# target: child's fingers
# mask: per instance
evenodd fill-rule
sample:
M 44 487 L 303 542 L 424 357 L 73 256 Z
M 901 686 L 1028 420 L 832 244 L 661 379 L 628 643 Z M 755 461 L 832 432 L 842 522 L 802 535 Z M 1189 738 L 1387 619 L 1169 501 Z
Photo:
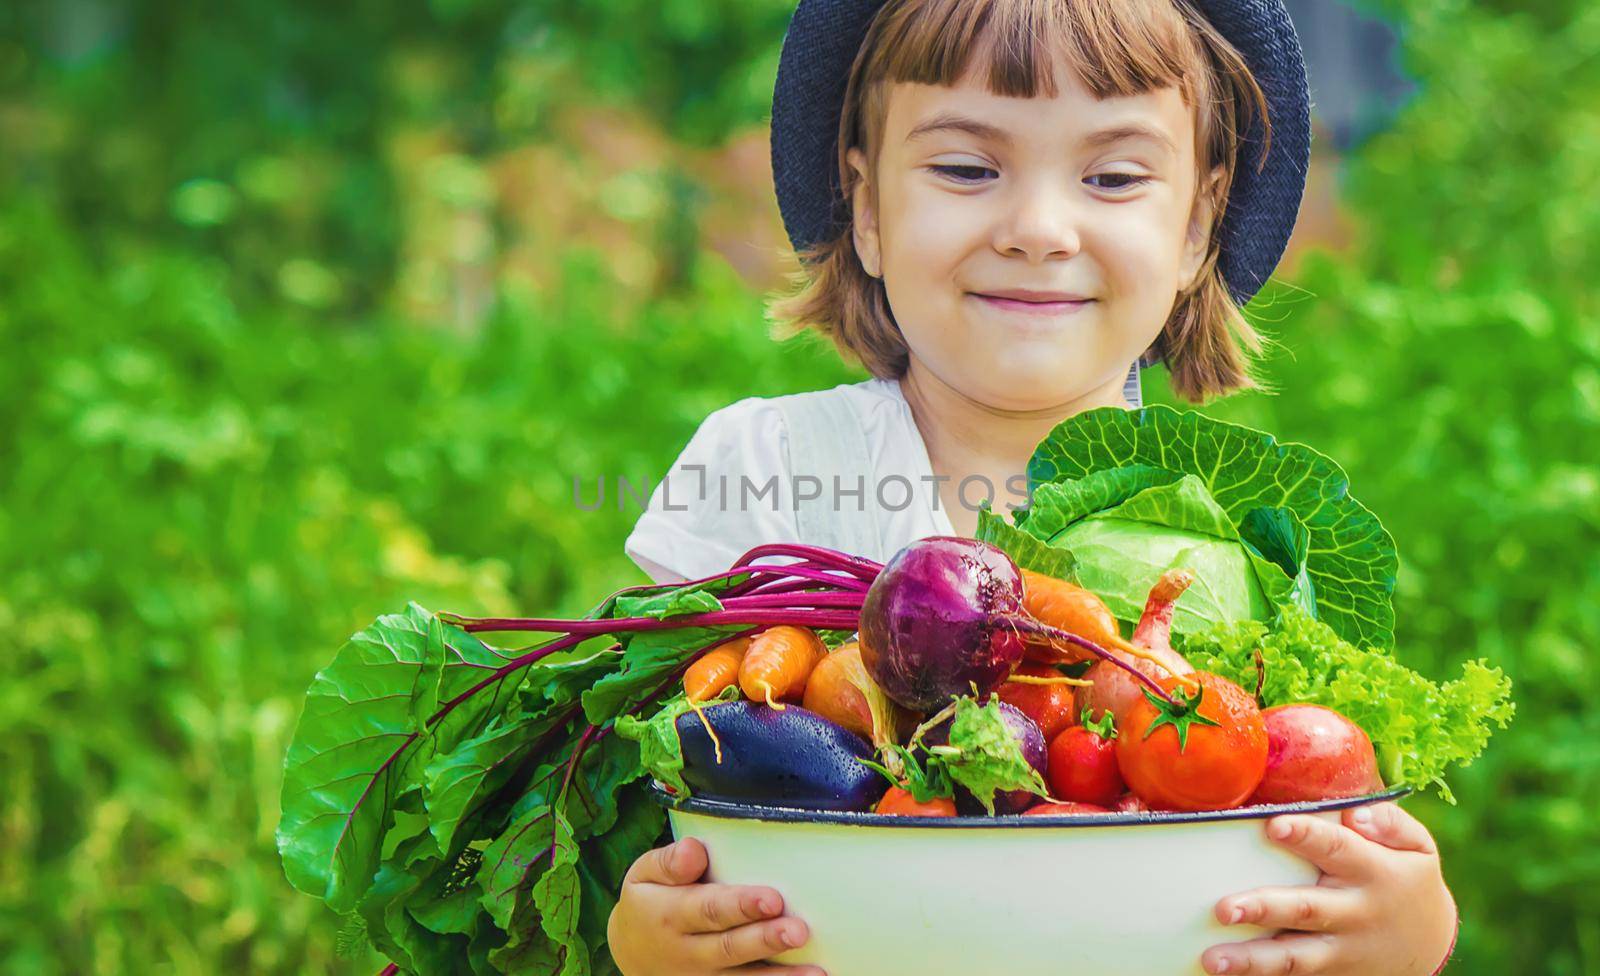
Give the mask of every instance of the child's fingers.
M 1215 907 L 1216 918 L 1224 924 L 1250 924 L 1272 929 L 1287 929 L 1314 932 L 1324 932 L 1346 928 L 1359 911 L 1359 896 L 1349 889 L 1313 885 L 1305 886 L 1264 887 L 1222 899 Z
M 1396 850 L 1412 851 L 1429 855 L 1438 854 L 1437 847 L 1427 828 L 1412 815 L 1393 802 L 1382 803 L 1348 809 L 1343 813 L 1343 823 L 1369 840 Z
M 702 885 L 674 894 L 679 903 L 674 912 L 679 930 L 686 933 L 709 933 L 720 932 L 745 924 L 779 916 L 783 910 L 783 899 L 772 888 L 719 885 Z
M 624 883 L 649 883 L 667 885 L 684 885 L 694 883 L 704 874 L 708 866 L 708 857 L 703 844 L 696 839 L 688 838 L 661 848 L 653 849 L 640 856 L 630 867 L 624 878 Z
M 1326 874 L 1341 878 L 1362 877 L 1370 874 L 1373 864 L 1371 849 L 1366 846 L 1364 838 L 1338 823 L 1331 823 L 1312 815 L 1283 815 L 1269 819 L 1266 832 L 1271 840 L 1306 859 Z
M 719 933 L 690 936 L 691 956 L 698 964 L 713 970 L 724 969 L 761 961 L 804 944 L 809 937 L 809 931 L 804 922 L 796 918 L 785 917 L 777 919 L 744 925 Z
M 1336 944 L 1333 935 L 1287 934 L 1245 942 L 1212 947 L 1202 954 L 1201 963 L 1207 973 L 1253 976 L 1313 976 L 1328 971 L 1336 960 Z
M 740 967 L 725 974 L 722 976 L 828 976 L 825 970 L 812 966 L 789 967 L 766 965 Z

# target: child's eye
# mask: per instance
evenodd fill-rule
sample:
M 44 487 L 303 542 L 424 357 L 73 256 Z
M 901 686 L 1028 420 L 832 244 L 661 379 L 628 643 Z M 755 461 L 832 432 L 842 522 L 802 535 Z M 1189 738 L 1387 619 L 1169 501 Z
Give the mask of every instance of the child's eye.
M 1136 174 L 1115 172 L 1111 173 L 1096 174 L 1088 178 L 1089 180 L 1106 179 L 1126 181 L 1107 185 L 1099 185 L 1103 189 L 1120 190 L 1127 189 L 1150 182 L 1150 178 Z
M 994 173 L 995 171 L 987 167 L 972 165 L 934 165 L 929 168 L 937 172 L 953 177 L 957 182 L 968 183 L 975 182 L 981 179 L 982 174 Z

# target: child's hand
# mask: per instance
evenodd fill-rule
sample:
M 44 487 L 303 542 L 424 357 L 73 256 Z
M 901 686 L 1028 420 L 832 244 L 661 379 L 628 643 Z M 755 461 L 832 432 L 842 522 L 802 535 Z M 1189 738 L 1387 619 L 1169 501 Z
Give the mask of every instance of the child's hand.
M 622 893 L 608 923 L 608 944 L 617 968 L 626 976 L 710 976 L 765 959 L 803 944 L 808 939 L 808 929 L 800 919 L 782 917 L 783 899 L 773 888 L 744 887 L 696 883 L 709 867 L 706 850 L 698 840 L 688 839 L 647 852 L 633 863 L 625 878 Z M 741 967 L 737 972 L 759 976 L 827 976 L 819 968 L 772 966 Z
M 1326 974 L 1333 976 L 1430 976 L 1443 961 L 1454 937 L 1457 910 L 1443 879 L 1437 848 L 1425 826 L 1391 802 L 1344 811 L 1341 825 L 1310 816 L 1290 815 L 1273 818 L 1266 824 L 1269 838 L 1318 866 L 1324 874 L 1316 885 L 1263 888 L 1221 899 L 1214 910 L 1224 924 L 1246 923 L 1287 930 L 1272 937 L 1211 947 L 1201 956 L 1206 972 L 1266 976 Z

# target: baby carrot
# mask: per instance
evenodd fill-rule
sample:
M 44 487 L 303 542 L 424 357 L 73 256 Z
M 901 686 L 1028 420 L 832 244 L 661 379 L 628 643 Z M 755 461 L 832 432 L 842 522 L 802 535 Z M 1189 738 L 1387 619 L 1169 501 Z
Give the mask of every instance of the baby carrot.
M 739 637 L 716 646 L 694 662 L 684 674 L 684 689 L 690 702 L 703 702 L 715 698 L 738 680 L 740 665 L 746 654 L 751 637 Z
M 784 708 L 776 699 L 801 697 L 811 672 L 826 653 L 825 646 L 811 629 L 790 625 L 778 625 L 762 631 L 754 636 L 739 668 L 738 679 L 741 690 L 751 700 L 763 700 L 775 708 Z
M 747 651 L 751 638 L 747 636 L 733 639 L 717 645 L 699 658 L 686 670 L 684 677 L 685 695 L 690 706 L 705 729 L 714 746 L 716 762 L 721 764 L 722 754 L 720 740 L 704 713 L 701 704 L 718 696 L 736 681 L 740 665 Z

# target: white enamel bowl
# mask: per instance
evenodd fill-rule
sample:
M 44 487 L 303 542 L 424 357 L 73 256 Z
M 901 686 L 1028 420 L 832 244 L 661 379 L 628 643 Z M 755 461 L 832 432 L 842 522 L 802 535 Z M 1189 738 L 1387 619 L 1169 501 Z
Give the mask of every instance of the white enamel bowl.
M 1341 809 L 1397 798 L 1404 789 L 1344 800 L 1247 808 L 1207 813 L 1145 813 L 1081 816 L 919 818 L 764 807 L 694 798 L 678 802 L 656 786 L 676 838 L 695 837 L 708 847 L 711 882 L 772 886 L 784 896 L 786 913 L 802 918 L 812 931 L 807 945 L 778 957 L 779 962 L 820 964 L 833 976 L 1198 976 L 1200 954 L 1209 946 L 1266 934 L 1253 926 L 1221 926 L 1212 913 L 1218 899 L 1259 886 L 1315 884 L 1318 869 L 1266 840 L 1263 821 L 1279 813 L 1311 813 L 1336 822 Z

